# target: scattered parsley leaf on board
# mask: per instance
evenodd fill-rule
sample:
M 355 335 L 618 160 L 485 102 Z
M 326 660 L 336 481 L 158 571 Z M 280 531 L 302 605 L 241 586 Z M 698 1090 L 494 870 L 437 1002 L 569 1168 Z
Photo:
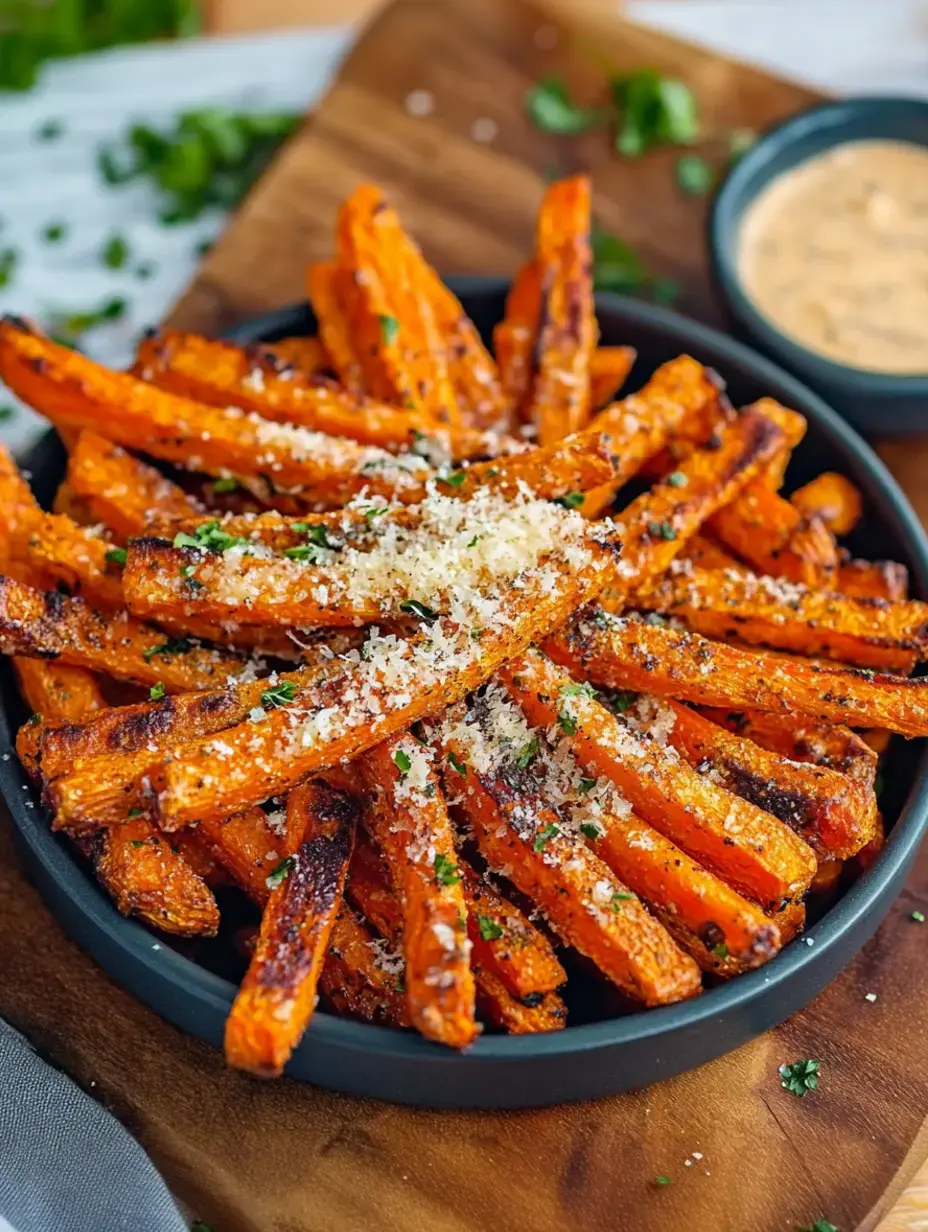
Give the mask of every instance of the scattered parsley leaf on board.
M 544 132 L 561 135 L 577 134 L 602 125 L 606 122 L 608 115 L 603 109 L 578 106 L 572 101 L 566 84 L 560 77 L 550 76 L 535 84 L 527 93 L 525 99 L 526 110 L 533 123 Z
M 0 423 L 10 422 L 16 416 L 16 409 L 13 405 L 5 404 L 0 406 Z
M 837 1227 L 825 1219 L 816 1219 L 812 1225 L 800 1227 L 796 1227 L 796 1232 L 839 1232 Z
M 129 258 L 129 247 L 125 238 L 117 233 L 113 233 L 105 242 L 101 250 L 100 257 L 103 264 L 106 268 L 116 271 L 124 268 Z
M 19 253 L 15 248 L 9 247 L 0 250 L 0 289 L 4 289 L 10 285 L 13 279 L 19 259 Z
M 808 1092 L 818 1088 L 818 1074 L 820 1067 L 820 1062 L 809 1059 L 801 1059 L 792 1063 L 781 1065 L 778 1070 L 781 1080 L 781 1085 L 784 1089 L 797 1096 L 802 1097 Z
M 698 136 L 698 114 L 694 94 L 682 81 L 662 76 L 655 68 L 644 68 L 627 75 L 614 76 L 612 80 L 612 96 L 620 117 L 615 143 L 617 152 L 627 157 L 638 157 L 659 145 L 690 145 Z
M 41 236 L 44 242 L 49 243 L 57 243 L 61 241 L 65 238 L 68 229 L 66 224 L 60 221 L 48 223 L 42 231 Z
M 714 168 L 705 158 L 698 154 L 691 153 L 680 156 L 676 165 L 676 174 L 677 184 L 683 193 L 689 196 L 702 196 L 708 193 L 712 187 L 715 176 Z

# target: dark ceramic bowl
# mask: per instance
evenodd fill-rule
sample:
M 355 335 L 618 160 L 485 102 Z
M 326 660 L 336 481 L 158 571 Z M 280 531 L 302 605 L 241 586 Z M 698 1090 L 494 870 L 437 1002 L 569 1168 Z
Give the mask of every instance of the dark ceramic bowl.
M 743 289 L 737 267 L 737 252 L 741 221 L 748 206 L 774 178 L 823 151 L 848 141 L 867 139 L 893 139 L 928 146 L 928 100 L 867 97 L 822 104 L 802 112 L 767 132 L 738 162 L 720 186 L 710 210 L 708 236 L 710 263 L 717 286 L 739 332 L 814 388 L 860 431 L 869 435 L 928 433 L 928 375 L 895 375 L 862 370 L 827 359 L 784 335 L 750 300 Z
M 845 966 L 876 929 L 901 886 L 916 851 L 928 814 L 928 770 L 920 743 L 897 741 L 882 806 L 892 829 L 881 857 L 805 934 L 815 945 L 795 942 L 767 966 L 684 1004 L 612 1018 L 601 985 L 590 981 L 584 993 L 582 972 L 568 983 L 571 1025 L 563 1032 L 521 1037 L 486 1035 L 465 1055 L 454 1054 L 415 1035 L 317 1014 L 287 1070 L 293 1077 L 339 1090 L 412 1104 L 457 1107 L 518 1107 L 597 1097 L 642 1086 L 700 1065 L 736 1047 L 799 1010 Z M 226 931 L 215 941 L 179 944 L 121 917 L 66 843 L 52 834 L 36 796 L 13 754 L 0 762 L 0 786 L 14 818 L 27 868 L 66 930 L 123 986 L 177 1026 L 219 1047 L 240 969 Z M 899 488 L 877 458 L 825 404 L 781 370 L 726 337 L 661 308 L 605 294 L 597 299 L 603 343 L 634 345 L 640 355 L 631 385 L 641 384 L 654 367 L 685 350 L 724 374 L 736 404 L 768 394 L 805 413 L 810 429 L 789 470 L 788 484 L 800 484 L 825 467 L 845 472 L 864 493 L 866 516 L 850 545 L 857 554 L 892 556 L 910 566 L 915 594 L 928 597 L 928 540 Z M 494 278 L 457 278 L 450 282 L 485 336 L 501 316 L 507 283 Z M 315 329 L 308 307 L 297 305 L 249 323 L 233 335 L 240 341 L 272 340 Z M 55 438 L 48 436 L 29 463 L 40 499 L 50 499 L 65 461 Z M 0 719 L 0 752 L 8 752 L 15 729 L 26 716 L 5 664 Z M 232 901 L 226 930 L 236 924 Z

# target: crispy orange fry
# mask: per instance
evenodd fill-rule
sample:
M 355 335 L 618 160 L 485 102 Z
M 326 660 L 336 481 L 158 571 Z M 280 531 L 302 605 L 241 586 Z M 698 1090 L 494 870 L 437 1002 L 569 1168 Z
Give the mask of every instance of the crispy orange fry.
M 401 956 L 383 955 L 370 932 L 349 908 L 342 906 L 337 915 L 330 939 L 330 946 L 319 985 L 329 1004 L 339 1013 L 366 1021 L 396 1027 L 410 1027 L 405 1005 Z
M 600 410 L 612 403 L 630 373 L 636 357 L 636 352 L 634 348 L 622 346 L 601 346 L 593 351 L 590 361 L 590 397 L 592 410 Z
M 687 543 L 680 556 L 703 569 L 712 570 L 731 570 L 746 574 L 751 572 L 718 543 L 706 535 L 696 534 Z
M 528 422 L 528 401 L 534 375 L 534 357 L 541 311 L 541 277 L 538 262 L 532 261 L 521 269 L 514 280 L 507 297 L 505 317 L 494 329 L 494 349 L 504 391 L 522 422 Z
M 0 568 L 8 559 L 11 545 L 15 536 L 32 520 L 38 511 L 38 506 L 27 483 L 6 448 L 0 443 Z
M 705 425 L 705 436 L 709 430 L 708 425 L 717 423 L 724 413 L 721 379 L 715 373 L 685 354 L 657 369 L 643 388 L 598 413 L 591 422 L 590 430 L 601 430 L 615 434 L 619 459 L 615 479 L 597 491 L 588 493 L 582 512 L 596 518 L 612 502 L 619 487 L 639 472 L 649 460 L 656 457 L 671 438 L 693 423 Z
M 535 726 L 559 725 L 571 738 L 571 749 L 582 764 L 616 784 L 641 817 L 699 862 L 760 904 L 771 904 L 799 895 L 807 888 L 816 867 L 815 856 L 806 843 L 777 819 L 697 773 L 682 760 L 669 758 L 658 741 L 648 740 L 620 720 L 562 670 L 536 651 L 506 665 L 499 675 L 512 696 Z
M 424 1036 L 452 1047 L 464 1048 L 474 1040 L 479 1029 L 475 1020 L 475 986 L 468 958 L 466 905 L 456 861 L 453 830 L 435 770 L 432 751 L 419 746 L 411 736 L 398 735 L 365 753 L 362 772 L 370 794 L 363 821 L 386 857 L 399 898 L 403 920 L 402 941 L 406 968 L 407 1006 L 411 1021 Z
M 858 559 L 846 559 L 839 564 L 835 585 L 837 591 L 861 599 L 869 598 L 894 600 L 907 600 L 909 592 L 908 571 L 904 565 L 890 561 L 870 561 Z
M 263 345 L 265 349 L 305 376 L 312 376 L 319 373 L 326 374 L 332 370 L 332 363 L 321 338 L 317 336 L 293 336 Z
M 872 787 L 828 767 L 788 760 L 773 754 L 741 736 L 733 734 L 684 705 L 670 700 L 666 701 L 676 718 L 668 738 L 673 747 L 695 768 L 780 819 L 805 838 L 820 857 L 846 858 L 857 853 L 873 836 L 876 813 L 876 798 Z
M 429 413 L 443 423 L 457 423 L 461 417 L 449 372 L 446 345 L 437 324 L 429 285 L 423 277 L 421 255 L 403 231 L 396 212 L 388 205 L 380 190 L 372 185 L 360 185 L 341 207 L 335 236 L 341 263 L 353 273 L 352 299 L 355 310 L 353 322 L 357 348 L 367 386 L 373 396 Z
M 21 560 L 28 560 L 67 586 L 69 592 L 108 610 L 119 610 L 125 607 L 121 579 L 121 564 L 124 553 L 112 542 L 90 529 L 78 525 L 64 515 L 38 513 L 34 519 L 23 523 L 13 541 L 14 554 Z
M 134 373 L 166 391 L 218 408 L 233 406 L 269 419 L 395 451 L 413 448 L 424 455 L 458 459 L 501 452 L 505 443 L 494 434 L 463 428 L 450 428 L 425 410 L 408 410 L 356 397 L 320 376 L 305 376 L 262 346 L 244 347 L 177 331 L 167 331 L 147 337 L 140 347 Z
M 305 830 L 298 850 L 270 876 L 274 884 L 265 909 L 254 953 L 225 1025 L 225 1056 L 230 1065 L 264 1076 L 279 1076 L 306 1029 L 315 1006 L 316 990 L 341 899 L 352 847 L 356 809 L 350 798 L 318 781 L 294 789 L 290 797 L 304 814 Z
M 762 412 L 749 410 L 719 432 L 717 447 L 693 450 L 666 479 L 656 484 L 626 507 L 619 516 L 622 541 L 622 553 L 604 599 L 610 608 L 624 605 L 629 586 L 633 582 L 639 588 L 649 579 L 665 572 L 687 541 L 713 512 L 730 500 L 782 448 L 783 434 L 780 428 Z
M 613 617 L 601 610 L 582 613 L 544 644 L 551 657 L 601 685 L 657 693 L 710 706 L 733 709 L 754 708 L 862 726 L 881 726 L 908 736 L 928 735 L 928 680 L 878 674 L 872 670 L 815 664 L 713 642 L 694 633 L 682 632 L 639 621 Z
M 468 907 L 468 933 L 472 942 L 471 963 L 477 990 L 477 1003 L 482 1017 L 514 1035 L 564 1028 L 567 1008 L 553 990 L 567 979 L 546 938 L 514 907 L 458 857 L 457 862 Z M 386 864 L 371 843 L 361 840 L 355 848 L 347 889 L 348 897 L 386 939 L 397 943 L 402 932 L 402 921 Z M 482 934 L 499 930 L 500 936 L 488 941 Z M 542 991 L 541 985 L 550 985 L 549 991 Z
M 541 282 L 541 304 L 534 379 L 527 410 L 527 419 L 537 425 L 539 442 L 546 446 L 582 428 L 590 415 L 590 363 L 598 335 L 593 299 L 590 241 L 590 182 L 587 176 L 579 175 L 549 185 L 538 215 L 536 249 Z
M 353 343 L 349 312 L 349 298 L 353 291 L 351 272 L 333 260 L 310 264 L 307 273 L 308 294 L 318 321 L 321 340 L 341 383 L 351 394 L 358 396 L 364 393 L 365 385 L 363 369 Z
M 40 591 L 0 575 L 0 649 L 3 653 L 42 658 L 56 658 L 64 663 L 103 672 L 119 679 L 152 686 L 163 685 L 166 692 L 173 693 L 218 686 L 244 671 L 246 661 L 230 652 L 198 646 L 185 639 L 171 639 L 153 627 L 142 624 L 126 613 L 106 614 L 88 607 L 82 600 L 61 595 L 55 591 Z
M 797 714 L 780 714 L 748 709 L 741 711 L 702 707 L 701 712 L 713 722 L 784 758 L 798 762 L 807 762 L 830 768 L 872 788 L 874 783 L 877 764 L 876 756 L 865 740 L 845 726 L 814 721 Z
M 837 564 L 837 550 L 832 532 L 817 518 L 808 519 L 761 479 L 747 487 L 736 502 L 716 512 L 708 526 L 728 547 L 760 573 L 778 576 L 814 587 L 829 587 Z
M 76 836 L 77 845 L 91 858 L 97 878 L 107 890 L 123 914 L 134 915 L 169 933 L 186 936 L 215 934 L 219 920 L 218 907 L 208 887 L 183 856 L 156 832 L 150 823 L 138 817 L 115 831 L 103 830 L 88 842 Z M 43 714 L 49 722 L 79 721 L 105 708 L 105 701 L 93 677 L 81 668 L 33 660 L 15 660 L 17 676 L 28 704 Z M 39 729 L 29 723 L 21 731 L 31 733 Z M 37 764 L 27 765 L 33 773 Z
M 76 492 L 66 478 L 58 486 L 52 505 L 51 511 L 55 514 L 69 517 L 76 524 L 82 526 L 91 526 L 99 521 L 93 514 L 89 502 Z M 75 443 L 75 448 L 80 435 L 78 433 Z
M 680 617 L 691 629 L 710 637 L 739 640 L 870 667 L 906 673 L 928 653 L 928 605 L 914 601 L 891 602 L 884 599 L 855 599 L 835 592 L 819 591 L 779 578 L 724 571 L 711 571 L 676 560 L 668 573 L 632 596 L 629 605 Z
M 792 505 L 806 518 L 818 517 L 836 535 L 848 534 L 856 526 L 862 514 L 863 504 L 861 494 L 854 484 L 843 475 L 832 472 L 825 472 L 810 482 L 793 492 L 789 499 Z
M 629 995 L 649 1005 L 664 1004 L 694 995 L 700 988 L 699 970 L 693 960 L 683 954 L 637 899 L 586 846 L 582 838 L 562 833 L 558 816 L 534 791 L 532 780 L 497 747 L 488 715 L 480 715 L 479 708 L 443 738 L 446 755 L 453 754 L 467 770 L 460 796 L 461 806 L 475 831 L 479 848 L 492 867 L 503 868 L 514 885 L 542 908 L 555 932 L 594 962 L 605 975 Z M 462 725 L 470 730 L 465 740 L 459 733 Z M 475 744 L 479 744 L 479 754 L 473 756 Z
M 105 525 L 121 540 L 144 533 L 149 516 L 153 513 L 180 518 L 194 518 L 203 516 L 204 511 L 198 503 L 152 467 L 139 461 L 120 447 L 91 431 L 82 431 L 68 462 L 68 480 L 75 492 L 86 501 L 95 519 Z

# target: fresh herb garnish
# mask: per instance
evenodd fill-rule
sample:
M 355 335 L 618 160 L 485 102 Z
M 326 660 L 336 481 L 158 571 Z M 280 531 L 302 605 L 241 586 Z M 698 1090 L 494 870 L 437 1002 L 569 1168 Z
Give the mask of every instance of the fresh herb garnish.
M 145 125 L 133 124 L 120 145 L 101 149 L 97 163 L 102 177 L 108 184 L 120 184 L 139 179 L 151 181 L 161 194 L 160 222 L 167 226 L 192 221 L 212 206 L 227 210 L 237 205 L 269 162 L 281 142 L 296 129 L 302 118 L 296 113 L 240 114 L 216 106 L 182 113 L 165 132 Z
M 261 693 L 261 705 L 264 710 L 271 710 L 283 707 L 287 703 L 294 699 L 298 691 L 297 685 L 291 681 L 281 681 Z
M 625 76 L 617 76 L 612 79 L 612 97 L 620 115 L 615 144 L 617 151 L 625 157 L 638 157 L 657 146 L 691 144 L 698 136 L 698 117 L 695 99 L 691 90 L 682 81 L 662 76 L 655 68 L 643 68 Z
M 809 1226 L 797 1227 L 795 1232 L 838 1232 L 838 1228 L 827 1220 L 823 1219 L 816 1219 L 813 1224 Z
M 538 753 L 539 746 L 538 736 L 533 736 L 518 752 L 516 758 L 516 764 L 519 769 L 526 769 Z
M 176 655 L 186 654 L 193 649 L 193 643 L 185 636 L 169 639 L 165 642 L 149 648 L 144 651 L 142 656 L 147 662 L 156 656 L 167 658 Z
M 815 1090 L 818 1086 L 818 1074 L 820 1067 L 820 1061 L 808 1059 L 801 1059 L 792 1063 L 781 1065 L 778 1070 L 783 1088 L 793 1094 L 802 1097 L 809 1091 Z
M 621 906 L 622 902 L 632 900 L 634 895 L 617 891 L 612 894 L 610 901 L 610 906 L 612 911 L 617 914 L 622 910 Z
M 316 563 L 320 560 L 320 556 L 318 546 L 312 543 L 308 543 L 283 549 L 283 555 L 290 559 L 302 562 Z
M 19 254 L 17 250 L 11 247 L 0 249 L 0 290 L 8 287 L 12 281 L 19 259 Z
M 732 130 L 729 136 L 729 162 L 735 162 L 749 149 L 757 142 L 757 133 L 754 129 L 742 127 Z
M 589 794 L 597 784 L 597 779 L 590 777 L 581 777 L 577 785 L 577 790 L 582 794 Z
M 576 720 L 565 711 L 560 711 L 557 720 L 559 726 L 564 733 L 569 736 L 576 736 L 577 728 Z
M 572 101 L 566 83 L 559 76 L 550 76 L 535 84 L 527 93 L 525 99 L 526 110 L 533 123 L 544 132 L 561 135 L 577 134 L 607 122 L 608 114 L 604 109 L 579 106 Z
M 658 1187 L 664 1187 L 672 1183 L 671 1178 L 662 1174 L 658 1174 L 654 1179 L 654 1184 Z
M 153 701 L 158 701 L 164 699 L 166 690 L 163 682 L 158 682 L 150 688 L 149 699 Z
M 16 409 L 13 405 L 5 404 L 0 406 L 0 423 L 10 422 L 16 416 Z
M 38 712 L 34 712 L 27 721 L 28 725 L 32 726 L 36 726 L 40 724 L 42 720 L 42 715 Z
M 399 322 L 397 318 L 391 315 L 381 314 L 379 318 L 380 323 L 382 340 L 386 346 L 392 346 L 396 341 L 399 331 Z
M 603 832 L 597 823 L 593 822 L 585 822 L 580 824 L 580 831 L 586 838 L 595 840 L 601 836 Z
M 37 130 L 36 135 L 38 140 L 44 142 L 50 142 L 56 140 L 62 136 L 65 130 L 64 124 L 60 119 L 51 118 L 44 121 Z
M 559 691 L 559 696 L 584 696 L 590 698 L 596 698 L 596 690 L 588 681 L 582 682 L 573 682 L 561 687 Z
M 128 306 L 127 301 L 121 297 L 111 297 L 96 308 L 75 311 L 55 309 L 46 315 L 49 332 L 58 340 L 67 345 L 72 345 L 81 338 L 83 334 L 102 325 L 119 320 L 125 316 Z
M 368 523 L 372 523 L 376 518 L 381 516 L 388 512 L 388 506 L 372 506 L 363 511 L 363 516 Z
M 230 535 L 222 529 L 218 520 L 213 520 L 197 526 L 192 535 L 186 532 L 180 532 L 174 537 L 173 544 L 174 548 L 194 548 L 224 553 L 234 547 L 248 544 L 249 540 L 244 537 Z
M 127 263 L 129 256 L 129 248 L 125 238 L 118 234 L 113 234 L 105 242 L 101 250 L 100 257 L 102 264 L 110 270 L 121 270 Z
M 139 807 L 131 807 L 128 811 L 127 817 L 130 820 L 136 819 L 142 815 L 142 809 Z
M 683 487 L 688 485 L 688 476 L 683 472 L 679 471 L 675 471 L 668 474 L 666 481 L 669 486 L 676 487 Z
M 648 533 L 652 539 L 660 538 L 666 541 L 674 541 L 677 537 L 676 531 L 670 522 L 666 521 L 660 522 L 649 522 L 647 527 Z
M 398 749 L 394 754 L 393 759 L 395 764 L 402 775 L 406 775 L 410 771 L 412 764 L 410 757 L 404 750 Z
M 578 508 L 583 505 L 585 498 L 584 493 L 577 491 L 571 491 L 559 497 L 554 498 L 554 503 L 568 510 L 573 510 Z
M 598 290 L 615 292 L 621 294 L 648 294 L 657 302 L 670 303 L 678 296 L 679 288 L 670 280 L 664 280 L 654 277 L 647 271 L 638 255 L 631 246 L 617 236 L 594 228 L 591 236 L 594 288 Z
M 239 482 L 236 478 L 230 477 L 220 477 L 213 481 L 212 486 L 214 494 L 221 494 L 230 493 L 238 490 L 239 486 Z
M 715 171 L 711 164 L 702 156 L 694 153 L 690 153 L 681 156 L 678 160 L 676 166 L 676 177 L 679 188 L 686 196 L 702 196 L 710 191 L 715 177 Z
M 458 470 L 444 474 L 439 476 L 439 481 L 444 483 L 453 488 L 458 488 L 463 484 L 466 478 L 466 471 L 462 470 Z
M 729 955 L 729 950 L 725 942 L 720 942 L 712 946 L 711 953 L 716 957 L 720 959 L 726 959 Z
M 456 865 L 445 854 L 439 853 L 434 858 L 433 867 L 436 880 L 441 886 L 451 886 L 459 883 L 461 879 Z
M 426 621 L 433 621 L 438 619 L 438 613 L 426 605 L 416 600 L 403 600 L 399 606 L 400 610 L 414 615 Z
M 486 916 L 478 915 L 477 920 L 480 933 L 482 939 L 488 942 L 497 940 L 503 936 L 504 929 L 494 920 Z
M 920 923 L 924 923 L 926 918 L 923 912 L 919 910 L 915 910 L 911 912 L 910 918 L 915 922 Z
M 147 840 L 130 840 L 130 845 L 134 848 L 140 848 L 146 845 Z M 129 816 L 132 817 L 132 810 L 130 810 Z M 141 810 L 136 810 L 137 814 L 141 812 Z
M 558 825 L 554 823 L 549 823 L 538 832 L 533 844 L 533 850 L 536 852 L 542 852 L 548 842 L 560 834 L 560 829 Z
M 276 888 L 286 879 L 290 872 L 294 862 L 294 856 L 288 856 L 272 869 L 266 879 L 267 888 Z
M 144 281 L 150 279 L 156 271 L 156 266 L 154 262 L 148 261 L 141 261 L 135 268 L 134 273 L 137 278 Z
M 105 554 L 105 559 L 107 563 L 119 566 L 125 566 L 127 562 L 127 550 L 124 548 L 114 548 L 109 550 Z
M 53 244 L 61 241 L 65 236 L 67 232 L 67 225 L 60 221 L 56 221 L 45 226 L 41 234 L 44 242 Z
M 467 764 L 457 757 L 453 751 L 449 751 L 447 759 L 452 768 L 461 776 L 467 776 Z

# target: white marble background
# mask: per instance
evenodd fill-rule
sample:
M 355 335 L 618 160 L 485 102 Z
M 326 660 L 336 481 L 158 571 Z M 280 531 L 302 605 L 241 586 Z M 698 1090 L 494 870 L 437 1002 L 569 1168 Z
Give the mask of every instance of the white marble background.
M 13 245 L 22 253 L 13 283 L 0 293 L 0 310 L 44 317 L 51 309 L 83 310 L 118 295 L 131 304 L 125 319 L 89 334 L 84 346 L 98 358 L 112 364 L 126 363 L 140 329 L 163 314 L 190 278 L 199 242 L 216 234 L 223 223 L 220 213 L 174 229 L 158 226 L 156 203 L 144 186 L 106 187 L 95 171 L 97 148 L 118 138 L 133 119 L 161 125 L 179 110 L 213 104 L 245 109 L 306 109 L 318 97 L 351 39 L 351 30 L 345 27 L 115 50 L 47 66 L 38 87 L 26 95 L 0 95 L 0 248 Z M 625 11 L 632 17 L 837 92 L 928 93 L 928 0 L 630 0 Z M 133 258 L 121 272 L 105 270 L 98 257 L 103 242 L 115 230 L 127 238 Z M 37 419 L 22 408 L 0 431 L 18 451 L 26 447 L 40 429 Z M 60 141 L 36 142 L 36 129 L 47 119 L 63 120 L 66 130 Z M 41 241 L 43 227 L 60 219 L 68 225 L 67 239 L 53 247 Z M 158 271 L 149 281 L 139 281 L 131 270 L 138 260 L 154 261 Z

